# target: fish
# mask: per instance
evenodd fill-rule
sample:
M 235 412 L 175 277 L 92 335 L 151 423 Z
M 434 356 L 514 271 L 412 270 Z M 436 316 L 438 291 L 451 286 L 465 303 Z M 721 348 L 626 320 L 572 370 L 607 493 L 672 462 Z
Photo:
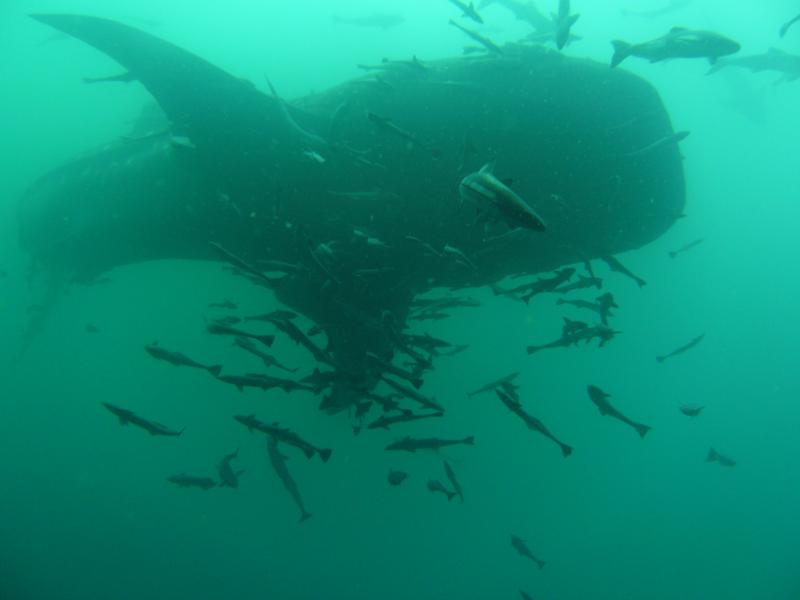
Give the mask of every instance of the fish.
M 451 485 L 455 492 L 459 497 L 463 504 L 464 499 L 463 495 L 463 491 L 454 471 L 451 465 L 447 460 L 443 460 L 443 463 L 447 477 Z
M 388 430 L 392 425 L 420 420 L 422 419 L 442 417 L 445 413 L 441 412 L 425 413 L 421 414 L 408 411 L 403 411 L 402 413 L 390 416 L 382 415 L 377 419 L 367 425 L 367 429 L 377 429 L 379 428 Z
M 275 289 L 281 280 L 271 278 L 266 275 L 255 267 L 229 251 L 220 244 L 215 242 L 209 242 L 210 246 L 217 254 L 221 260 L 230 264 L 244 272 L 251 275 L 271 289 Z
M 229 316 L 222 317 L 215 319 L 216 322 L 225 325 L 235 325 L 242 322 L 243 319 L 239 317 L 231 315 L 227 315 Z
M 128 83 L 139 80 L 132 72 L 126 72 L 124 73 L 112 76 L 92 78 L 88 77 L 83 77 L 83 84 L 90 84 L 110 82 L 117 82 Z
M 658 150 L 680 142 L 690 135 L 690 131 L 679 131 L 664 136 L 653 142 L 626 154 L 623 154 L 624 157 L 629 158 L 639 157 L 651 154 Z
M 556 303 L 558 305 L 569 305 L 584 309 L 590 310 L 596 312 L 600 317 L 603 325 L 608 325 L 608 318 L 612 316 L 611 308 L 619 308 L 612 294 L 607 292 L 596 298 L 594 302 L 589 302 L 582 300 L 567 300 L 559 298 Z
M 304 440 L 300 436 L 289 429 L 280 426 L 277 422 L 270 424 L 261 421 L 252 415 L 235 415 L 234 419 L 241 424 L 248 428 L 249 432 L 258 431 L 267 435 L 275 438 L 282 443 L 293 446 L 301 450 L 308 459 L 312 459 L 315 454 L 324 462 L 328 462 L 332 454 L 332 449 L 320 448 Z
M 669 59 L 684 58 L 706 58 L 713 64 L 718 58 L 738 52 L 741 47 L 739 43 L 714 32 L 698 30 L 693 30 L 681 27 L 673 27 L 667 34 L 654 40 L 637 44 L 632 44 L 619 40 L 612 41 L 614 52 L 610 65 L 614 68 L 629 56 L 634 56 L 646 59 L 653 63 Z
M 377 28 L 385 30 L 399 26 L 405 22 L 405 18 L 401 15 L 395 14 L 376 13 L 365 16 L 351 17 L 344 17 L 336 15 L 332 15 L 332 20 L 338 24 L 343 24 L 366 28 Z
M 284 371 L 292 373 L 296 372 L 299 368 L 290 368 L 282 364 L 274 357 L 258 348 L 249 338 L 238 336 L 235 338 L 234 345 L 261 359 L 265 367 L 268 368 L 273 366 Z
M 478 13 L 474 6 L 474 3 L 472 2 L 468 5 L 463 2 L 459 0 L 449 0 L 450 3 L 454 5 L 460 10 L 462 11 L 462 16 L 470 19 L 482 25 L 484 22 L 482 18 Z
M 91 334 L 100 333 L 101 329 L 96 325 L 92 323 L 87 323 L 85 326 L 85 331 L 88 333 L 93 333 Z
M 501 6 L 512 13 L 516 19 L 526 22 L 538 32 L 551 34 L 554 29 L 554 22 L 538 9 L 532 0 L 482 0 L 478 7 L 479 11 L 493 4 Z
M 598 387 L 593 385 L 587 385 L 587 391 L 590 399 L 598 408 L 602 416 L 610 416 L 621 421 L 626 424 L 634 428 L 642 439 L 651 429 L 651 427 L 643 424 L 637 423 L 628 418 L 611 405 L 608 399 L 611 396 Z
M 206 491 L 214 487 L 217 487 L 217 483 L 212 479 L 208 477 L 201 477 L 188 475 L 183 473 L 167 477 L 167 481 L 183 488 L 196 487 Z
M 699 344 L 704 338 L 705 334 L 701 334 L 682 346 L 676 349 L 665 355 L 657 356 L 656 359 L 657 362 L 661 363 L 670 358 L 676 356 L 685 352 L 693 348 Z
M 137 415 L 131 411 L 103 401 L 101 404 L 114 415 L 118 417 L 120 425 L 124 426 L 130 424 L 145 430 L 151 435 L 155 436 L 180 437 L 186 428 L 178 430 L 173 430 L 160 423 L 146 419 Z
M 284 487 L 290 495 L 300 511 L 300 522 L 304 522 L 312 516 L 306 509 L 305 505 L 296 483 L 290 473 L 286 463 L 287 457 L 281 453 L 278 444 L 278 440 L 272 436 L 267 436 L 267 449 L 270 462 L 276 474 L 281 481 Z
M 235 310 L 238 308 L 236 303 L 226 299 L 226 300 L 219 302 L 214 302 L 207 305 L 212 308 L 219 308 L 224 309 Z
M 582 322 L 569 320 L 565 318 L 565 326 L 562 330 L 562 336 L 558 339 L 543 345 L 529 345 L 526 349 L 527 354 L 531 355 L 541 350 L 558 347 L 567 347 L 583 342 L 588 343 L 595 339 L 598 339 L 598 347 L 602 347 L 620 333 L 602 324 L 598 324 L 591 327 Z
M 727 68 L 744 68 L 754 73 L 767 72 L 778 72 L 788 81 L 793 81 L 800 78 L 800 56 L 775 48 L 771 48 L 765 53 L 747 56 L 724 58 L 717 61 L 706 73 L 710 75 Z
M 213 365 L 209 366 L 201 364 L 191 359 L 182 353 L 168 350 L 160 346 L 157 341 L 144 347 L 145 351 L 154 358 L 158 360 L 162 360 L 176 366 L 185 366 L 205 370 L 217 377 L 221 373 L 222 365 Z
M 590 288 L 591 287 L 595 287 L 598 289 L 602 289 L 603 279 L 591 276 L 578 275 L 578 279 L 577 281 L 560 286 L 552 290 L 552 292 L 565 294 L 572 291 Z
M 573 448 L 557 439 L 539 419 L 529 414 L 522 408 L 521 403 L 502 390 L 496 388 L 495 392 L 498 397 L 508 409 L 520 418 L 526 425 L 530 429 L 538 432 L 558 445 L 562 453 L 565 458 L 571 455 Z
M 413 438 L 409 436 L 405 436 L 402 440 L 387 445 L 385 449 L 391 451 L 401 451 L 414 452 L 422 450 L 432 450 L 437 451 L 444 447 L 459 445 L 474 445 L 474 436 L 468 436 L 462 439 L 417 438 Z
M 523 539 L 518 536 L 511 534 L 511 546 L 522 556 L 528 558 L 537 564 L 539 570 L 543 569 L 546 563 L 533 555 L 526 543 Z
M 448 501 L 451 501 L 453 497 L 457 495 L 456 493 L 449 490 L 438 480 L 433 479 L 429 479 L 427 483 L 428 490 L 434 493 L 438 492 L 443 494 L 447 496 Z
M 272 346 L 276 337 L 271 334 L 262 335 L 249 332 L 227 325 L 217 321 L 212 321 L 207 323 L 207 331 L 213 335 L 228 335 L 245 338 L 250 338 L 258 341 L 268 347 Z
M 669 0 L 664 6 L 657 8 L 647 10 L 643 10 L 626 8 L 621 9 L 621 13 L 625 16 L 633 16 L 651 19 L 663 16 L 679 10 L 688 6 L 691 4 L 692 0 Z
M 384 382 L 405 397 L 418 403 L 426 408 L 432 409 L 437 412 L 445 412 L 444 407 L 432 399 L 425 396 L 416 390 L 402 384 L 398 382 L 381 375 L 380 378 Z
M 495 164 L 487 163 L 478 172 L 470 174 L 463 178 L 459 185 L 459 193 L 462 200 L 474 202 L 480 210 L 488 215 L 502 220 L 511 228 L 520 227 L 538 232 L 546 231 L 546 225 L 539 215 L 521 198 L 493 174 Z
M 644 287 L 647 283 L 645 280 L 635 275 L 616 258 L 610 255 L 599 257 L 604 262 L 605 262 L 612 271 L 622 274 L 636 282 L 640 288 Z
M 580 15 L 576 14 L 571 14 L 570 0 L 559 0 L 559 8 L 554 20 L 555 26 L 555 34 L 556 46 L 561 51 L 567 43 L 570 37 L 570 29 L 577 21 Z
M 490 52 L 501 56 L 505 54 L 502 49 L 489 39 L 473 31 L 462 26 L 450 18 L 449 24 L 455 27 L 480 44 Z
M 690 250 L 702 243 L 704 238 L 694 239 L 693 241 L 683 245 L 675 250 L 668 252 L 670 258 L 674 258 L 680 254 Z
M 397 137 L 409 143 L 413 146 L 428 149 L 425 145 L 418 141 L 415 135 L 403 129 L 394 123 L 391 118 L 378 115 L 368 110 L 367 115 L 368 120 L 377 126 L 378 129 L 388 132 Z
M 732 467 L 736 466 L 736 461 L 728 457 L 721 454 L 712 447 L 710 447 L 705 462 L 716 462 L 725 467 Z
M 398 486 L 402 484 L 408 477 L 408 473 L 398 470 L 390 469 L 387 478 L 388 483 L 393 486 Z
M 521 374 L 517 371 L 504 376 L 498 379 L 492 381 L 472 391 L 467 393 L 467 397 L 470 398 L 479 394 L 492 391 L 514 380 Z
M 422 378 L 417 375 L 402 368 L 385 361 L 375 354 L 371 352 L 367 352 L 366 357 L 371 361 L 381 368 L 382 372 L 387 372 L 411 383 L 415 389 L 419 389 L 423 384 Z
M 779 34 L 782 39 L 786 34 L 789 30 L 795 23 L 800 22 L 800 13 L 782 25 L 779 31 Z
M 239 485 L 238 479 L 244 472 L 244 470 L 234 470 L 231 464 L 234 459 L 238 457 L 239 448 L 237 448 L 234 452 L 224 455 L 217 467 L 219 479 L 219 487 L 229 487 L 233 489 L 237 489 Z
M 324 350 L 318 346 L 307 336 L 290 320 L 279 318 L 267 319 L 276 326 L 279 330 L 287 335 L 291 340 L 307 349 L 318 362 L 321 362 L 335 367 L 336 364 L 332 357 Z
M 574 268 L 568 267 L 557 271 L 553 276 L 548 278 L 540 277 L 533 282 L 521 285 L 511 289 L 505 290 L 496 285 L 492 286 L 492 290 L 495 295 L 505 295 L 519 298 L 527 305 L 534 296 L 543 293 L 555 291 L 561 285 L 570 280 L 572 276 L 575 272 Z
M 701 413 L 704 408 L 703 406 L 689 405 L 684 405 L 680 407 L 680 412 L 685 415 L 691 417 L 697 417 Z

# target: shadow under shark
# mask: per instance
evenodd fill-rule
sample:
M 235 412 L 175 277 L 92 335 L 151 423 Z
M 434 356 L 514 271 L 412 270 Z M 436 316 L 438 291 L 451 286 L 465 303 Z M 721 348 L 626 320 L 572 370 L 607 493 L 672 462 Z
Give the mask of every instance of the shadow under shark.
M 657 91 L 635 75 L 540 48 L 505 46 L 503 55 L 428 62 L 385 62 L 379 76 L 371 74 L 289 104 L 155 36 L 107 19 L 68 15 L 34 15 L 35 19 L 88 43 L 113 58 L 128 71 L 119 80 L 134 79 L 146 87 L 164 111 L 168 128 L 153 135 L 121 139 L 44 175 L 29 188 L 20 205 L 20 243 L 42 270 L 61 280 L 88 278 L 119 265 L 158 259 L 217 259 L 211 241 L 253 264 L 269 260 L 298 265 L 273 286 L 277 299 L 318 323 L 328 324 L 329 350 L 343 370 L 360 379 L 359 388 L 371 387 L 380 374 L 367 351 L 389 359 L 396 348 L 386 330 L 387 318 L 403 327 L 412 297 L 435 286 L 486 285 L 512 273 L 536 273 L 563 265 L 636 248 L 657 238 L 683 213 L 686 188 L 677 144 L 631 159 L 624 155 L 674 133 Z M 547 232 L 487 230 L 457 195 L 460 179 L 496 159 L 498 177 L 514 177 L 513 189 L 547 222 Z M 357 392 L 340 385 L 328 406 L 343 408 Z M 439 252 L 447 244 L 470 258 L 469 267 Z M 365 231 L 383 244 L 369 245 L 354 230 Z

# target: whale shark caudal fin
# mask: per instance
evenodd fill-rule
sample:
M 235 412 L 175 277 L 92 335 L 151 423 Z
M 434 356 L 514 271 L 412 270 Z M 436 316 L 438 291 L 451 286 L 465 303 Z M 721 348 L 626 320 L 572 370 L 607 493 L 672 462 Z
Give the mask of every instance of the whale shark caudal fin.
M 31 14 L 32 18 L 83 41 L 103 52 L 126 68 L 131 77 L 141 82 L 154 97 L 176 129 L 182 135 L 188 136 L 197 147 L 216 147 L 229 142 L 241 145 L 249 131 L 251 137 L 246 141 L 256 146 L 258 137 L 268 134 L 278 141 L 293 142 L 297 138 L 278 100 L 261 92 L 250 82 L 237 78 L 197 56 L 153 35 L 118 22 L 95 17 L 64 14 Z
M 611 62 L 611 66 L 615 67 L 628 57 L 629 57 L 632 51 L 633 47 L 632 45 L 626 42 L 618 40 L 613 40 L 612 44 L 614 48 L 614 53 Z

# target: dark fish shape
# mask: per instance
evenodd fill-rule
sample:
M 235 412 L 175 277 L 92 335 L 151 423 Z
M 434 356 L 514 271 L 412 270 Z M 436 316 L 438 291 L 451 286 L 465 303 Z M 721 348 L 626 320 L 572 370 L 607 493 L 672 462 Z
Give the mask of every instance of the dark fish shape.
M 725 68 L 744 68 L 754 73 L 767 72 L 775 72 L 780 73 L 784 81 L 794 81 L 800 78 L 800 56 L 786 52 L 776 48 L 771 48 L 765 53 L 747 56 L 725 58 L 718 61 L 710 68 L 707 74 L 711 75 Z
M 398 486 L 402 484 L 408 477 L 407 473 L 402 471 L 390 469 L 387 478 L 388 483 L 393 486 Z
M 242 322 L 243 319 L 236 316 L 231 315 L 215 319 L 215 322 L 225 325 L 235 325 Z
M 441 493 L 445 495 L 450 502 L 453 497 L 457 495 L 456 493 L 449 490 L 439 481 L 434 479 L 429 479 L 427 483 L 428 490 L 434 493 Z
M 318 362 L 321 362 L 335 367 L 336 365 L 333 359 L 328 353 L 318 346 L 295 325 L 292 321 L 280 318 L 267 319 L 274 324 L 279 330 L 285 334 L 296 343 L 307 349 Z
M 732 467 L 736 466 L 736 461 L 730 458 L 719 453 L 712 447 L 710 447 L 705 462 L 716 462 L 725 467 Z
M 222 382 L 234 386 L 238 391 L 243 392 L 245 388 L 257 388 L 265 391 L 268 389 L 265 385 L 263 381 L 257 378 L 239 375 L 219 375 L 215 378 Z
M 188 475 L 183 473 L 167 477 L 167 481 L 183 488 L 196 487 L 205 491 L 214 487 L 217 487 L 217 483 L 212 479 L 208 477 L 201 477 Z
M 207 324 L 207 331 L 213 335 L 227 335 L 239 337 L 250 338 L 258 341 L 268 347 L 271 347 L 275 339 L 275 335 L 262 335 L 249 332 L 227 325 L 217 321 L 212 321 Z
M 92 334 L 101 332 L 101 330 L 99 327 L 92 323 L 87 323 L 85 326 L 85 331 L 88 333 L 92 333 Z
M 414 413 L 410 411 L 405 411 L 400 414 L 388 416 L 383 415 L 367 425 L 367 429 L 377 429 L 379 428 L 388 430 L 393 425 L 415 421 L 430 418 L 435 418 L 442 417 L 445 413 L 439 412 L 420 414 Z
M 493 4 L 499 5 L 512 13 L 516 19 L 526 22 L 538 32 L 543 33 L 548 33 L 551 38 L 554 30 L 554 22 L 539 10 L 536 5 L 532 0 L 482 0 L 478 7 L 479 11 Z
M 701 334 L 682 346 L 672 351 L 665 355 L 657 356 L 656 358 L 657 362 L 661 363 L 670 358 L 681 354 L 693 348 L 699 344 L 704 338 L 704 334 Z
M 586 389 L 591 400 L 598 408 L 602 416 L 609 416 L 619 420 L 635 429 L 642 439 L 646 436 L 651 427 L 633 421 L 624 415 L 611 405 L 608 399 L 610 395 L 594 385 L 589 385 Z
M 422 335 L 412 334 L 405 334 L 404 337 L 407 345 L 416 347 L 432 353 L 438 352 L 441 348 L 452 348 L 453 346 L 450 342 L 434 337 L 427 333 Z
M 492 41 L 476 32 L 466 28 L 451 19 L 450 18 L 449 24 L 455 27 L 480 44 L 490 52 L 501 56 L 504 55 L 503 50 Z
M 217 467 L 220 482 L 219 487 L 229 487 L 235 489 L 239 487 L 238 479 L 244 472 L 243 470 L 235 471 L 231 465 L 232 461 L 238 456 L 239 449 L 237 447 L 237 450 L 229 454 L 224 455 Z
M 331 386 L 338 381 L 343 379 L 342 375 L 336 371 L 321 371 L 316 367 L 311 374 L 304 377 L 299 380 L 300 383 L 310 386 L 312 390 L 315 394 L 319 394 L 327 388 Z
M 214 242 L 208 242 L 223 261 L 227 262 L 242 271 L 251 275 L 256 279 L 271 289 L 274 289 L 280 283 L 280 279 L 273 279 L 267 276 L 258 269 L 227 250 L 219 244 Z
M 469 398 L 479 394 L 492 391 L 514 380 L 519 376 L 520 372 L 514 372 L 490 382 L 466 394 Z
M 539 570 L 543 569 L 546 563 L 533 555 L 526 543 L 522 538 L 512 534 L 511 537 L 511 544 L 521 556 L 528 558 L 537 564 Z
M 559 50 L 563 49 L 570 39 L 570 32 L 571 28 L 579 18 L 578 14 L 571 15 L 570 0 L 560 0 L 558 12 L 554 20 L 555 28 L 555 35 L 556 45 Z
M 393 451 L 402 451 L 415 452 L 421 450 L 432 450 L 437 451 L 442 448 L 457 445 L 474 445 L 474 436 L 469 436 L 462 439 L 457 439 L 451 440 L 435 438 L 414 438 L 407 436 L 401 440 L 388 445 L 385 449 Z
M 301 438 L 298 434 L 294 433 L 290 429 L 282 427 L 277 423 L 270 424 L 260 421 L 253 415 L 235 415 L 234 419 L 249 429 L 251 433 L 255 430 L 275 438 L 279 441 L 288 445 L 294 446 L 302 451 L 309 460 L 316 454 L 323 462 L 327 462 L 330 458 L 332 454 L 332 449 L 325 449 L 317 447 Z
M 203 365 L 191 359 L 182 353 L 168 350 L 158 345 L 158 341 L 144 347 L 145 351 L 154 358 L 167 362 L 175 366 L 185 366 L 205 370 L 215 376 L 219 375 L 222 369 L 222 365 L 215 365 L 209 366 Z
M 680 254 L 688 251 L 692 249 L 700 244 L 704 241 L 701 237 L 680 247 L 675 250 L 668 252 L 670 258 L 674 258 Z
M 332 16 L 332 20 L 338 24 L 343 24 L 366 28 L 378 28 L 384 30 L 398 26 L 406 20 L 402 15 L 376 13 L 374 14 L 357 17 L 344 17 L 336 15 Z
M 612 316 L 611 309 L 620 307 L 616 303 L 611 293 L 606 293 L 596 298 L 595 302 L 589 302 L 582 300 L 571 300 L 557 299 L 557 305 L 569 305 L 584 309 L 590 310 L 598 314 L 603 325 L 608 325 L 608 318 Z
M 281 309 L 277 309 L 267 313 L 247 317 L 243 320 L 248 321 L 254 320 L 272 322 L 276 320 L 292 320 L 297 318 L 298 314 L 292 311 Z
M 703 406 L 688 405 L 684 405 L 679 408 L 681 413 L 687 416 L 692 417 L 696 417 L 704 410 Z
M 634 56 L 646 59 L 653 63 L 669 59 L 684 58 L 705 58 L 713 63 L 720 57 L 736 53 L 740 50 L 740 44 L 719 34 L 710 31 L 692 30 L 680 27 L 674 27 L 665 35 L 654 40 L 637 44 L 632 44 L 618 40 L 613 40 L 614 52 L 610 65 L 614 67 L 630 56 Z
M 225 309 L 234 310 L 238 308 L 236 304 L 231 301 L 226 299 L 225 301 L 219 302 L 210 303 L 208 306 L 212 308 L 218 308 Z
M 290 368 L 279 362 L 276 358 L 260 349 L 248 338 L 240 337 L 236 337 L 234 344 L 238 347 L 261 359 L 265 367 L 268 368 L 273 366 L 282 370 L 292 373 L 297 371 L 297 368 Z
M 284 487 L 291 496 L 300 511 L 300 523 L 313 516 L 306 510 L 303 500 L 296 483 L 292 477 L 286 464 L 287 457 L 280 452 L 277 439 L 272 436 L 267 436 L 267 449 L 271 465 L 281 481 Z
M 531 345 L 527 346 L 526 351 L 530 355 L 541 350 L 558 347 L 568 347 L 572 345 L 576 345 L 581 342 L 590 343 L 593 339 L 598 339 L 598 347 L 602 347 L 620 333 L 602 324 L 600 324 L 590 327 L 584 323 L 577 321 L 570 321 L 565 319 L 565 326 L 562 332 L 562 337 L 549 343 L 541 345 Z
M 463 344 L 455 346 L 450 350 L 443 352 L 437 352 L 438 356 L 449 357 L 455 356 L 468 349 L 470 345 L 466 344 Z
M 383 372 L 387 372 L 407 381 L 412 384 L 418 390 L 423 384 L 422 378 L 409 371 L 385 361 L 375 354 L 371 352 L 367 352 L 366 357 L 377 365 L 380 366 Z
M 142 418 L 131 411 L 102 401 L 102 405 L 113 414 L 118 417 L 120 424 L 124 426 L 130 424 L 143 429 L 153 436 L 159 435 L 163 436 L 178 437 L 183 433 L 184 429 L 179 430 L 173 430 L 160 423 Z
M 463 495 L 463 491 L 455 473 L 452 467 L 448 461 L 444 459 L 443 463 L 445 470 L 446 474 L 451 485 L 455 492 L 459 497 L 462 503 L 464 500 Z
M 526 425 L 530 429 L 538 432 L 558 445 L 564 457 L 568 457 L 573 451 L 572 447 L 562 442 L 552 434 L 544 424 L 537 418 L 529 414 L 522 408 L 521 403 L 502 390 L 499 389 L 495 390 L 498 397 L 508 409 L 520 418 Z
M 480 214 L 486 218 L 503 221 L 511 228 L 518 227 L 539 232 L 544 232 L 546 227 L 544 222 L 528 203 L 527 203 L 504 183 L 493 174 L 494 167 L 493 163 L 488 163 L 477 172 L 470 174 L 463 178 L 459 185 L 459 194 L 462 200 L 470 202 L 476 205 Z
M 651 143 L 622 155 L 627 158 L 635 158 L 651 154 L 663 148 L 669 147 L 682 141 L 691 134 L 689 131 L 679 131 L 664 136 Z
M 795 23 L 800 22 L 800 14 L 799 14 L 785 23 L 780 29 L 779 33 L 781 38 L 783 38 L 789 30 Z
M 83 84 L 90 84 L 110 82 L 116 82 L 129 83 L 137 80 L 137 77 L 132 73 L 126 72 L 124 73 L 112 76 L 100 77 L 93 78 L 89 77 L 83 77 Z
M 634 274 L 614 256 L 604 256 L 599 258 L 606 263 L 611 270 L 626 276 L 635 281 L 640 288 L 645 286 L 647 282 Z
M 402 384 L 386 377 L 381 376 L 382 380 L 396 391 L 405 397 L 416 402 L 425 407 L 440 412 L 445 412 L 444 408 L 434 400 L 425 396 L 416 390 Z
M 277 377 L 259 373 L 246 373 L 245 376 L 251 378 L 261 381 L 262 385 L 265 390 L 276 388 L 281 388 L 284 392 L 289 393 L 296 391 L 313 391 L 312 387 L 293 380 Z
M 560 286 L 552 291 L 558 293 L 566 293 L 577 290 L 586 289 L 591 287 L 595 287 L 598 289 L 602 289 L 602 279 L 592 276 L 578 275 L 578 280 L 572 283 Z
M 467 5 L 459 0 L 449 0 L 451 4 L 455 5 L 458 9 L 462 11 L 462 16 L 470 19 L 482 25 L 484 22 L 482 18 L 478 13 L 474 6 L 473 2 L 471 2 Z

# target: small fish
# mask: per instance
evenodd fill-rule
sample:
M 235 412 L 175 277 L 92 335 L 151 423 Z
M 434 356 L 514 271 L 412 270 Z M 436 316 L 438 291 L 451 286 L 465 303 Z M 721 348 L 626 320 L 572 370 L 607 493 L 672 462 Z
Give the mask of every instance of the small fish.
M 267 447 L 269 459 L 272 466 L 285 488 L 289 493 L 300 511 L 300 522 L 306 521 L 312 516 L 306 509 L 303 500 L 296 483 L 292 477 L 286 464 L 287 457 L 280 452 L 277 439 L 272 436 L 267 436 Z
M 385 450 L 415 452 L 421 450 L 432 450 L 437 451 L 442 448 L 457 445 L 474 445 L 474 436 L 469 436 L 462 439 L 451 439 L 451 440 L 435 438 L 414 438 L 407 436 L 401 440 L 393 443 L 386 446 Z
M 739 43 L 713 32 L 687 29 L 680 27 L 673 27 L 668 34 L 654 40 L 638 44 L 631 44 L 618 40 L 613 41 L 614 52 L 610 66 L 615 67 L 628 57 L 633 56 L 647 59 L 652 63 L 674 58 L 706 58 L 713 64 L 718 58 L 738 52 L 741 47 Z
M 416 390 L 395 381 L 384 376 L 379 377 L 388 385 L 405 397 L 418 403 L 426 408 L 428 408 L 438 412 L 443 412 L 445 411 L 444 407 L 439 404 L 434 400 L 425 396 Z
M 502 220 L 511 228 L 519 227 L 539 232 L 545 231 L 546 227 L 544 222 L 528 204 L 493 174 L 494 166 L 492 162 L 483 166 L 480 171 L 470 174 L 463 178 L 459 185 L 459 193 L 462 199 L 474 203 L 482 213 L 491 218 Z
M 174 475 L 167 478 L 167 481 L 183 488 L 196 487 L 206 491 L 218 485 L 209 477 L 200 477 L 188 475 L 184 473 L 180 474 Z
M 212 308 L 218 308 L 231 310 L 235 310 L 239 307 L 232 301 L 226 299 L 225 301 L 219 302 L 210 303 L 208 306 Z
M 539 569 L 539 570 L 543 569 L 546 563 L 534 556 L 523 539 L 513 534 L 511 536 L 511 544 L 521 556 L 528 558 L 536 563 Z
M 710 447 L 705 462 L 716 462 L 725 467 L 733 467 L 736 465 L 736 461 L 730 458 L 719 453 L 712 447 Z
M 239 450 L 237 447 L 237 450 L 224 456 L 217 467 L 220 481 L 219 486 L 222 487 L 229 487 L 234 489 L 238 488 L 238 479 L 244 472 L 243 470 L 235 471 L 231 465 L 231 463 L 238 455 Z
M 599 258 L 604 262 L 605 262 L 612 271 L 625 275 L 634 281 L 640 288 L 645 286 L 647 282 L 634 274 L 617 259 L 614 256 L 608 255 Z
M 179 352 L 170 351 L 158 345 L 158 341 L 144 347 L 145 351 L 156 359 L 165 361 L 175 366 L 186 366 L 205 370 L 215 376 L 219 375 L 222 369 L 222 365 L 216 365 L 208 366 L 200 364 Z
M 587 289 L 591 287 L 596 287 L 597 289 L 601 289 L 603 284 L 603 279 L 592 276 L 578 275 L 578 280 L 572 283 L 561 286 L 551 291 L 564 294 L 576 290 Z
M 234 343 L 238 347 L 261 359 L 265 367 L 268 368 L 273 366 L 290 373 L 296 372 L 299 368 L 288 368 L 271 355 L 258 348 L 249 338 L 243 337 L 236 337 Z
M 594 385 L 589 385 L 586 389 L 591 400 L 598 408 L 602 416 L 610 416 L 623 422 L 633 427 L 642 439 L 650 431 L 651 427 L 633 421 L 624 415 L 611 405 L 608 399 L 610 395 Z
M 567 300 L 559 298 L 556 303 L 558 305 L 571 305 L 576 307 L 593 311 L 597 313 L 600 317 L 603 325 L 608 325 L 608 318 L 614 316 L 611 312 L 611 308 L 619 308 L 614 299 L 612 293 L 606 293 L 596 298 L 594 302 L 589 302 L 582 300 Z
M 783 38 L 789 30 L 795 23 L 800 22 L 800 13 L 798 15 L 786 22 L 780 29 L 779 33 L 781 38 Z
M 552 342 L 542 345 L 531 345 L 527 346 L 526 351 L 530 355 L 542 350 L 557 347 L 568 347 L 583 342 L 588 343 L 595 339 L 598 339 L 598 347 L 602 347 L 620 333 L 602 324 L 598 324 L 594 326 L 590 327 L 585 323 L 578 321 L 572 321 L 565 318 L 565 324 L 562 330 L 562 336 L 558 339 Z
M 510 383 L 520 375 L 520 371 L 517 371 L 504 376 L 498 379 L 484 385 L 466 394 L 469 398 L 479 394 L 492 391 L 502 386 L 507 383 Z
M 680 254 L 690 250 L 703 242 L 703 238 L 699 238 L 682 246 L 679 248 L 668 253 L 670 258 L 674 258 Z
M 427 484 L 428 490 L 434 493 L 438 492 L 443 494 L 447 496 L 448 501 L 451 501 L 453 497 L 457 495 L 456 493 L 449 490 L 439 481 L 434 479 L 429 479 Z
M 289 429 L 282 427 L 277 423 L 268 424 L 258 420 L 255 415 L 235 415 L 234 419 L 241 424 L 248 428 L 251 433 L 255 430 L 270 436 L 281 442 L 295 447 L 301 450 L 308 459 L 312 459 L 315 454 L 318 455 L 323 462 L 328 462 L 332 454 L 332 450 L 320 448 L 311 444 Z
M 704 334 L 701 334 L 684 345 L 665 355 L 659 356 L 656 357 L 657 362 L 661 363 L 670 358 L 683 353 L 693 348 L 699 344 L 704 338 Z
M 447 477 L 456 493 L 459 497 L 462 503 L 464 500 L 463 495 L 463 491 L 452 467 L 448 461 L 444 459 L 443 463 L 446 473 Z
M 680 407 L 680 412 L 685 415 L 691 417 L 697 417 L 701 413 L 704 408 L 703 406 L 689 405 L 684 405 Z
M 276 337 L 270 334 L 266 335 L 256 334 L 239 329 L 229 325 L 224 324 L 218 321 L 212 321 L 206 324 L 207 331 L 213 335 L 228 335 L 237 337 L 250 338 L 258 341 L 268 347 L 272 346 Z
M 451 19 L 450 18 L 449 24 L 455 27 L 480 44 L 490 52 L 494 53 L 501 56 L 505 54 L 502 49 L 489 39 L 481 35 L 474 31 L 467 29 Z
M 562 50 L 569 40 L 571 27 L 576 23 L 580 15 L 576 14 L 570 14 L 570 0 L 560 0 L 558 13 L 555 17 L 554 21 L 555 27 L 555 35 L 556 45 L 559 50 Z
M 526 425 L 530 429 L 538 432 L 558 445 L 561 450 L 562 454 L 565 458 L 572 454 L 573 448 L 557 439 L 539 419 L 529 414 L 522 408 L 521 403 L 502 390 L 496 388 L 495 392 L 498 397 L 508 409 L 520 418 Z
M 420 414 L 409 411 L 405 411 L 400 414 L 388 416 L 384 415 L 367 425 L 367 429 L 377 429 L 379 428 L 388 430 L 392 425 L 420 420 L 422 419 L 442 417 L 445 413 L 439 412 Z
M 151 435 L 156 436 L 158 435 L 172 437 L 180 437 L 185 429 L 177 430 L 172 430 L 160 423 L 142 418 L 131 411 L 102 401 L 102 405 L 113 414 L 118 417 L 120 425 L 126 425 L 131 424 L 145 430 Z
M 462 16 L 470 19 L 482 25 L 484 22 L 482 18 L 478 13 L 474 6 L 473 1 L 468 5 L 464 3 L 459 0 L 449 0 L 450 2 L 462 11 Z
M 101 332 L 101 329 L 97 326 L 91 323 L 87 323 L 85 326 L 85 331 L 88 333 L 92 333 L 92 334 Z
M 408 477 L 407 473 L 402 471 L 390 469 L 387 478 L 388 483 L 393 486 L 398 486 L 402 484 Z

